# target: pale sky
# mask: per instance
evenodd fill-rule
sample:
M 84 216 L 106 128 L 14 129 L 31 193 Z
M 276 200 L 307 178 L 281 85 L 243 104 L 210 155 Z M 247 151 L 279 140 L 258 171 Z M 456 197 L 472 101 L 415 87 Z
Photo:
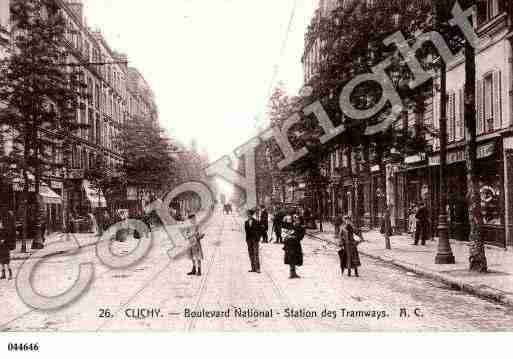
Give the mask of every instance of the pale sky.
M 279 62 L 278 80 L 283 81 L 291 94 L 297 94 L 302 85 L 302 70 L 301 59 L 304 43 L 304 33 L 314 10 L 317 0 L 297 0 L 297 5 L 284 56 L 280 59 L 280 53 L 295 0 L 83 0 L 88 24 L 92 27 L 99 27 L 113 49 L 128 54 L 130 65 L 138 68 L 145 77 L 155 93 L 162 126 L 173 136 L 187 144 L 194 138 L 207 150 L 212 160 L 230 153 L 234 148 L 248 140 L 255 132 L 255 117 L 266 113 L 267 97 L 274 67 Z

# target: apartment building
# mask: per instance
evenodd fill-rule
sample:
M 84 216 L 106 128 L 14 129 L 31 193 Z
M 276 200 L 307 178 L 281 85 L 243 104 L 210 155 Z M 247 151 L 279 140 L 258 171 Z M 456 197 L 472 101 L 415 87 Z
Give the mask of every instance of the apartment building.
M 513 245 L 513 192 L 512 188 L 513 170 L 513 141 L 512 128 L 513 100 L 512 7 L 511 1 L 503 0 L 479 0 L 474 23 L 480 42 L 477 52 L 477 118 L 479 178 L 484 220 L 482 233 L 486 242 L 504 247 Z M 331 180 L 324 202 L 325 209 L 331 217 L 341 213 L 354 213 L 356 201 L 360 204 L 358 216 L 370 227 L 379 226 L 382 217 L 384 205 L 388 205 L 392 211 L 392 224 L 398 232 L 406 230 L 409 206 L 422 200 L 430 207 L 432 230 L 436 236 L 440 187 L 439 170 L 439 139 L 431 136 L 428 140 L 434 150 L 405 157 L 391 155 L 384 159 L 384 163 L 378 163 L 371 156 L 366 158 L 360 149 L 356 150 L 343 146 L 335 146 L 323 165 L 323 171 Z M 450 237 L 466 241 L 468 229 L 465 200 L 467 189 L 464 147 L 465 139 L 463 112 L 463 89 L 465 77 L 464 59 L 461 52 L 447 68 L 448 99 L 447 103 L 448 167 Z M 438 129 L 440 117 L 440 97 L 438 79 L 434 80 L 433 94 L 423 104 L 402 114 L 395 126 L 401 126 L 405 123 L 412 126 L 419 121 Z M 319 50 L 322 45 L 315 37 L 305 35 L 305 51 L 303 57 L 305 85 L 316 75 L 322 54 Z M 322 16 L 329 16 L 334 3 L 346 5 L 358 0 L 321 1 L 310 26 L 315 26 Z M 360 173 L 355 184 L 354 173 Z
M 96 157 L 101 155 L 105 160 L 110 171 L 115 174 L 116 168 L 124 161 L 116 142 L 123 125 L 130 122 L 148 119 L 156 123 L 158 119 L 157 111 L 150 87 L 138 71 L 128 66 L 128 59 L 126 55 L 115 51 L 108 43 L 99 30 L 94 30 L 88 27 L 84 14 L 84 6 L 81 0 L 66 1 L 55 0 L 60 6 L 67 25 L 66 40 L 70 55 L 63 66 L 67 66 L 70 71 L 80 71 L 83 82 L 87 85 L 87 95 L 76 115 L 77 123 L 89 125 L 75 134 L 68 168 L 43 174 L 44 185 L 59 196 L 59 200 L 54 199 L 47 203 L 48 228 L 52 230 L 62 230 L 69 225 L 71 214 L 84 216 L 106 206 L 106 202 L 102 193 L 92 187 L 85 177 L 87 171 L 96 162 Z M 62 160 L 63 154 L 56 149 L 50 149 L 56 161 Z M 8 13 L 9 1 L 1 0 L 0 10 Z M 16 206 L 16 191 L 22 189 L 14 188 L 12 204 Z M 121 189 L 119 196 L 126 197 L 126 189 Z M 2 20 L 8 24 L 9 14 Z

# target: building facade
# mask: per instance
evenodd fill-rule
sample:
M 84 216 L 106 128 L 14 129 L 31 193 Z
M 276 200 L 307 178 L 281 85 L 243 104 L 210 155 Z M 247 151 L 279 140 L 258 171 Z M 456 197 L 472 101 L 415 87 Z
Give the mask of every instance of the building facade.
M 70 71 L 79 70 L 82 80 L 87 86 L 87 95 L 83 101 L 81 108 L 77 110 L 76 119 L 78 123 L 88 125 L 75 134 L 67 168 L 62 170 L 55 170 L 43 174 L 43 184 L 59 195 L 61 200 L 46 204 L 48 228 L 54 231 L 67 229 L 72 215 L 85 216 L 107 206 L 104 197 L 97 189 L 93 189 L 86 178 L 87 170 L 93 166 L 98 155 L 104 158 L 109 170 L 115 175 L 116 169 L 124 161 L 116 141 L 123 125 L 133 121 L 149 120 L 154 122 L 158 121 L 157 111 L 151 89 L 140 73 L 127 65 L 127 56 L 113 50 L 99 31 L 90 29 L 85 21 L 83 3 L 79 0 L 70 1 L 54 0 L 59 4 L 67 25 L 66 39 L 69 55 L 64 66 L 69 66 Z M 64 154 L 53 148 L 51 152 L 55 162 L 62 161 Z M 1 0 L 0 10 L 9 11 L 9 1 Z M 126 188 L 119 193 L 126 198 Z M 115 206 L 123 206 L 121 200 Z
M 478 2 L 475 26 L 479 39 L 479 46 L 477 50 L 476 97 L 479 173 L 479 179 L 484 221 L 482 234 L 486 242 L 504 247 L 513 245 L 513 130 L 513 102 L 512 3 L 501 0 L 483 0 Z M 365 225 L 375 227 L 380 224 L 385 204 L 390 207 L 392 215 L 392 225 L 398 232 L 406 230 L 410 206 L 419 202 L 425 202 L 430 209 L 432 232 L 436 236 L 440 190 L 439 167 L 439 138 L 427 135 L 432 150 L 406 157 L 391 153 L 381 163 L 360 148 L 353 149 L 341 144 L 334 147 L 327 159 L 327 175 L 331 177 L 325 211 L 332 217 L 340 213 L 352 213 L 363 219 Z M 468 232 L 468 219 L 466 203 L 465 135 L 463 105 L 463 89 L 465 78 L 465 67 L 463 54 L 459 53 L 447 67 L 447 100 L 448 172 L 450 235 L 453 239 L 466 240 Z M 412 128 L 419 123 L 438 129 L 440 118 L 440 102 L 438 76 L 434 82 L 432 94 L 421 104 L 403 113 L 394 125 Z M 322 59 L 318 49 L 321 45 L 317 39 L 308 36 L 303 57 L 305 84 L 316 74 L 316 67 Z M 312 26 L 323 16 L 329 16 L 331 2 L 322 2 L 312 21 Z

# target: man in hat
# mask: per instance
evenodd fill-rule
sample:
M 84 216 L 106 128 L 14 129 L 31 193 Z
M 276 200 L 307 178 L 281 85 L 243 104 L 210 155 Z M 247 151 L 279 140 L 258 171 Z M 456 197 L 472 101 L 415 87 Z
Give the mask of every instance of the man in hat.
M 415 216 L 416 220 L 416 229 L 415 236 L 414 245 L 418 245 L 419 240 L 420 238 L 421 245 L 425 246 L 427 240 L 429 236 L 429 211 L 427 207 L 424 202 L 421 202 Z
M 253 272 L 260 273 L 259 248 L 259 240 L 261 233 L 261 228 L 259 223 L 255 216 L 256 211 L 253 209 L 247 211 L 248 218 L 245 222 L 245 227 L 246 241 L 248 248 L 248 252 L 250 260 L 251 266 L 251 270 L 248 272 Z
M 263 243 L 267 243 L 269 242 L 268 235 L 268 226 L 269 216 L 267 210 L 265 206 L 261 206 L 260 217 L 261 233 L 262 241 Z

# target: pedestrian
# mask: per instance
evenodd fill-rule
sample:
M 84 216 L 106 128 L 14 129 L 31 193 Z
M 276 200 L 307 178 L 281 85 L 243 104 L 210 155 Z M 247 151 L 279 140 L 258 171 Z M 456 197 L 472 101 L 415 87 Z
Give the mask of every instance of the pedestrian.
M 293 215 L 291 214 L 287 214 L 283 217 L 282 224 L 281 235 L 282 239 L 284 239 L 288 236 L 292 234 L 293 230 Z
M 334 226 L 335 232 L 334 234 L 335 238 L 339 238 L 340 234 L 340 229 L 343 224 L 343 216 L 340 214 L 339 214 L 335 216 L 334 222 Z
M 16 248 L 17 232 L 15 215 L 13 210 L 8 210 L 7 215 L 4 225 L 5 226 L 7 243 L 10 250 L 15 250 Z
M 385 241 L 385 245 L 386 249 L 391 249 L 391 246 L 390 237 L 393 233 L 392 234 L 391 219 L 391 215 L 390 208 L 387 204 L 384 209 L 382 223 L 380 232 L 384 235 Z
M 268 225 L 269 217 L 267 210 L 265 206 L 261 206 L 260 218 L 260 224 L 262 232 L 261 231 L 262 241 L 264 243 L 269 243 L 268 232 L 269 223 Z
M 8 224 L 6 218 L 0 218 L 0 263 L 2 266 L 2 271 L 0 279 L 7 279 L 6 274 L 6 268 L 8 271 L 9 277 L 7 278 L 11 281 L 13 276 L 12 274 L 12 270 L 10 266 L 10 250 L 11 252 L 10 240 L 7 236 L 8 232 Z
M 424 202 L 420 204 L 415 216 L 416 220 L 416 229 L 415 234 L 414 245 L 418 245 L 420 239 L 421 245 L 425 246 L 427 240 L 429 236 L 429 212 L 427 207 Z
M 106 231 L 107 231 L 109 227 L 113 224 L 109 211 L 105 209 L 103 213 L 104 213 L 103 218 L 103 230 Z
M 296 266 L 303 266 L 303 253 L 301 243 L 305 235 L 305 229 L 303 225 L 299 216 L 295 215 L 293 218 L 293 222 L 291 226 L 288 223 L 287 225 L 292 232 L 285 238 L 285 243 L 283 248 L 285 252 L 284 259 L 284 263 L 290 266 L 290 279 L 300 278 L 296 271 Z
M 247 244 L 249 257 L 251 265 L 251 270 L 248 272 L 253 272 L 260 273 L 259 247 L 260 225 L 258 221 L 255 216 L 256 211 L 253 209 L 247 211 L 248 218 L 245 222 L 245 228 L 246 242 Z
M 195 214 L 191 214 L 188 218 L 191 223 L 191 227 L 188 229 L 186 237 L 190 243 L 190 247 L 188 251 L 189 258 L 191 259 L 193 267 L 191 271 L 186 275 L 195 275 L 200 276 L 202 275 L 201 268 L 201 264 L 204 257 L 203 252 L 201 241 L 205 235 L 199 232 L 199 227 L 197 223 L 197 219 Z
M 417 205 L 414 203 L 411 207 L 409 212 L 408 223 L 408 233 L 409 233 L 413 236 L 415 236 L 416 228 L 416 219 Z
M 275 243 L 279 244 L 283 242 L 282 237 L 282 229 L 283 219 L 284 215 L 280 208 L 277 208 L 273 217 L 273 231 L 275 234 L 276 240 L 275 238 Z
M 351 275 L 351 270 L 354 269 L 355 276 L 359 278 L 358 268 L 361 264 L 357 246 L 364 241 L 360 231 L 352 222 L 350 217 L 346 215 L 344 218 L 344 224 L 341 229 L 340 244 L 341 249 L 339 252 L 341 274 L 343 275 L 345 269 L 347 268 L 349 278 Z M 359 242 L 354 239 L 355 235 L 361 238 Z
M 391 216 L 391 212 L 390 207 L 386 204 L 383 214 L 382 224 L 382 228 L 381 233 L 389 237 L 393 234 L 392 229 Z

